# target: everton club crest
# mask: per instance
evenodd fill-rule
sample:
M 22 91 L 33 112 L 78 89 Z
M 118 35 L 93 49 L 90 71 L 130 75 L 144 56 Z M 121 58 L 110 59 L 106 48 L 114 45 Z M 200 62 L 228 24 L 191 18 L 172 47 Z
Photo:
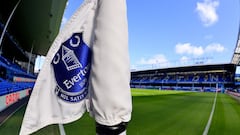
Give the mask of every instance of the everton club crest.
M 78 102 L 85 98 L 88 93 L 88 82 L 90 73 L 91 55 L 91 51 L 89 47 L 85 44 L 82 38 L 82 33 L 75 33 L 68 39 L 64 42 L 63 42 L 61 46 L 55 55 L 51 63 L 53 67 L 56 80 L 57 84 L 55 91 L 56 95 L 61 99 L 68 102 Z

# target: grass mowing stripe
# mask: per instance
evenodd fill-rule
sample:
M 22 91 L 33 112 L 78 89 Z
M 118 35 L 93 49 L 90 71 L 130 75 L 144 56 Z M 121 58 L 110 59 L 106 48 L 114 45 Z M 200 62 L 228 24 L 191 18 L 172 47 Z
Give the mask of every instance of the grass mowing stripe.
M 208 122 L 203 133 L 203 135 L 207 135 L 210 127 L 211 125 L 212 120 L 215 109 L 216 102 L 217 98 L 217 93 L 219 92 L 216 92 L 213 105 L 212 108 L 209 119 L 208 118 Z
M 133 97 L 133 110 L 132 119 L 130 123 L 129 122 L 128 133 L 130 135 L 144 135 L 148 134 L 161 135 L 172 135 L 179 134 L 177 135 L 196 134 L 202 134 L 204 127 L 207 122 L 208 118 L 212 105 L 212 100 L 215 94 L 209 93 L 182 93 L 180 94 L 152 96 L 137 97 Z
M 186 93 L 190 93 L 187 91 L 180 91 L 166 90 L 154 90 L 150 89 L 152 90 L 140 89 L 135 88 L 131 90 L 132 96 L 147 96 L 162 95 L 175 94 Z

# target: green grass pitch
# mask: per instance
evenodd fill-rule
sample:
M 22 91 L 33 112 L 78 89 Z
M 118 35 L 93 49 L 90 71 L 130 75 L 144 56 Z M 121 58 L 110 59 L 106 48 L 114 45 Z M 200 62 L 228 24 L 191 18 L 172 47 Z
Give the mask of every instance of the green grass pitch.
M 137 89 L 132 89 L 133 101 L 133 107 L 132 118 L 128 126 L 128 130 L 127 131 L 128 135 L 202 135 L 203 132 L 208 120 L 212 107 L 214 99 L 215 93 L 209 93 L 189 92 L 171 91 L 147 90 Z M 240 103 L 229 96 L 225 94 L 218 93 L 217 100 L 215 111 L 209 131 L 209 135 L 240 135 L 240 130 L 239 126 L 240 124 Z M 94 120 L 86 114 L 80 119 L 76 121 L 69 124 L 65 124 L 64 127 L 67 135 L 95 135 L 95 125 Z M 16 113 L 6 122 L 0 127 L 0 134 L 7 135 L 18 135 L 25 108 L 22 108 Z M 52 125 L 42 129 L 32 135 L 57 135 L 59 134 L 57 125 Z

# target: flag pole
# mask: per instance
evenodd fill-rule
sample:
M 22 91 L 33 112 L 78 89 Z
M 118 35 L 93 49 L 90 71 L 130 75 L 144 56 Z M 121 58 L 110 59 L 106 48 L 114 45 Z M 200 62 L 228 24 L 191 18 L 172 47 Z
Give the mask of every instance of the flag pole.
M 27 73 L 29 74 L 30 70 L 30 65 L 32 57 L 33 47 L 34 49 L 34 44 L 33 42 L 31 49 L 30 55 L 28 57 L 29 60 L 28 63 Z
M 15 11 L 19 4 L 21 0 L 19 0 L 12 11 L 5 25 L 2 33 L 0 39 L 0 46 L 1 48 L 0 53 L 0 57 L 2 53 L 2 44 L 1 46 L 2 42 L 4 36 L 9 23 L 12 17 L 15 12 Z

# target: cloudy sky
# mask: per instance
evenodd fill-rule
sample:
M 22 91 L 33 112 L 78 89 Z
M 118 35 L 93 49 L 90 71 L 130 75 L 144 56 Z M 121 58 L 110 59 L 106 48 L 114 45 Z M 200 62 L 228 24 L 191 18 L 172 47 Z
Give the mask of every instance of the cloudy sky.
M 176 66 L 181 66 L 197 64 L 207 64 L 226 63 L 230 63 L 236 43 L 239 29 L 240 15 L 240 5 L 239 0 L 147 0 L 127 0 L 129 33 L 129 51 L 131 63 L 131 69 L 160 68 Z M 65 23 L 84 0 L 69 0 L 63 17 L 62 25 L 63 27 Z
M 141 68 L 150 67 L 155 68 L 169 66 L 179 66 L 197 64 L 230 63 L 236 43 L 239 26 L 240 14 L 239 0 L 161 0 L 150 0 L 146 3 L 138 1 L 139 5 L 134 0 L 128 0 L 129 35 L 129 43 L 132 68 Z

